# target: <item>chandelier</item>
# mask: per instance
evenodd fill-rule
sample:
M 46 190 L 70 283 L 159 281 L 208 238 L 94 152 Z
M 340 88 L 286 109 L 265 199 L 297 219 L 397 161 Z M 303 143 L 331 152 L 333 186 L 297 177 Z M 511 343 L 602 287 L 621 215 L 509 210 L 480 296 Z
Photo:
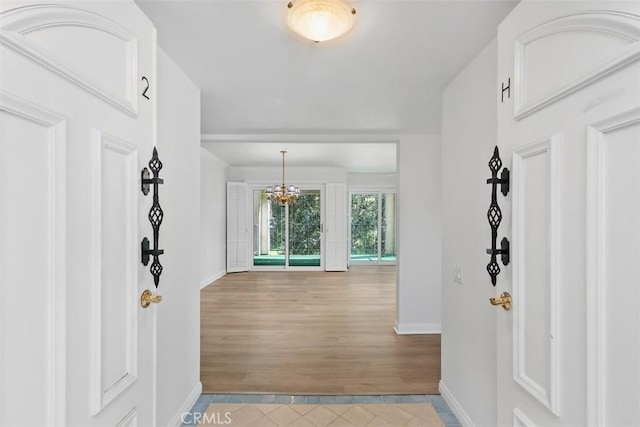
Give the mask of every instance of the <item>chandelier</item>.
M 345 0 L 296 0 L 288 3 L 289 12 L 288 15 L 288 24 L 293 31 L 300 35 L 317 43 L 323 41 L 334 39 L 344 34 L 350 30 L 354 23 L 354 17 L 356 10 L 348 5 Z
M 287 186 L 285 183 L 285 154 L 288 152 L 283 150 L 284 151 L 280 151 L 282 154 L 282 185 L 275 185 L 275 191 L 272 186 L 268 186 L 266 190 L 267 199 L 273 201 L 277 202 L 284 206 L 292 202 L 299 197 L 300 193 L 300 189 L 292 185 Z

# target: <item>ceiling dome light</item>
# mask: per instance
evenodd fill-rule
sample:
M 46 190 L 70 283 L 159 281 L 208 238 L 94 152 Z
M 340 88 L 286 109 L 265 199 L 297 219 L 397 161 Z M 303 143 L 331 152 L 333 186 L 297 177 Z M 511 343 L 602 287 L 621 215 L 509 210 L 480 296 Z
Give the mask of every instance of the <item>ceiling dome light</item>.
M 356 10 L 348 5 L 344 0 L 298 0 L 288 3 L 289 12 L 288 15 L 288 25 L 293 31 L 302 36 L 315 42 L 327 41 L 338 37 L 344 34 L 350 30 L 354 23 L 354 17 Z

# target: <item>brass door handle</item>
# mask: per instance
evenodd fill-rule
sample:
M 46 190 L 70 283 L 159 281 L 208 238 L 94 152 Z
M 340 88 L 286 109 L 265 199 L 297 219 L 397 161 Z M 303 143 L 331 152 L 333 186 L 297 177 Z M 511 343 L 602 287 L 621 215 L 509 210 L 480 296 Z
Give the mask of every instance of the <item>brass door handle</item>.
M 158 295 L 154 295 L 150 290 L 145 290 L 142 294 L 140 300 L 141 305 L 143 308 L 147 308 L 151 303 L 158 303 L 162 301 L 162 296 Z
M 500 305 L 506 310 L 510 310 L 512 305 L 512 299 L 511 295 L 507 292 L 503 292 L 500 296 L 496 297 L 491 297 L 489 300 L 492 305 L 496 306 Z

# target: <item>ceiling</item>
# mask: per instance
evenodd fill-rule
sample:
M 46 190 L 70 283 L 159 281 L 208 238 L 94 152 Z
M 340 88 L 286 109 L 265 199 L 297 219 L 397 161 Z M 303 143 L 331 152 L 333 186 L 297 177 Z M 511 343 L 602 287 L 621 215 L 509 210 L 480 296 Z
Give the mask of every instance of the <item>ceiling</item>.
M 516 4 L 518 0 L 352 0 L 351 4 L 357 9 L 356 22 L 352 30 L 341 38 L 318 44 L 298 37 L 286 25 L 287 0 L 137 0 L 138 4 L 154 23 L 158 31 L 158 44 L 185 72 L 202 91 L 202 134 L 252 135 L 323 134 L 373 134 L 440 133 L 442 89 L 496 36 L 497 25 Z M 229 148 L 213 142 L 205 146 L 230 165 L 239 161 Z M 262 163 L 257 150 L 244 150 L 244 162 Z M 281 145 L 269 149 L 269 157 L 277 159 Z M 358 167 L 370 170 L 376 167 L 373 163 Z M 363 152 L 359 149 L 345 151 L 351 153 Z M 317 154 L 318 159 L 330 156 Z M 268 141 L 277 145 L 278 139 Z M 335 148 L 326 146 L 325 152 Z
M 396 173 L 396 143 L 362 143 L 340 142 L 299 143 L 295 142 L 209 142 L 203 141 L 203 146 L 231 166 L 252 166 L 259 167 L 280 165 L 281 159 L 280 150 L 287 150 L 286 161 L 287 166 L 303 167 L 337 167 L 344 168 L 350 173 Z

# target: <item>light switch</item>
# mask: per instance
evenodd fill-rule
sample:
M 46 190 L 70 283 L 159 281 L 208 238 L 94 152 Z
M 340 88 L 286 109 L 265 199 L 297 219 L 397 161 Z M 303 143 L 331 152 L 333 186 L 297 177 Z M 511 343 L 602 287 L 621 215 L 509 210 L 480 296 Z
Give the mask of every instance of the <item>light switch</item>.
M 463 284 L 463 271 L 462 266 L 456 263 L 454 263 L 453 268 L 453 278 L 454 282 L 456 282 L 460 284 Z

